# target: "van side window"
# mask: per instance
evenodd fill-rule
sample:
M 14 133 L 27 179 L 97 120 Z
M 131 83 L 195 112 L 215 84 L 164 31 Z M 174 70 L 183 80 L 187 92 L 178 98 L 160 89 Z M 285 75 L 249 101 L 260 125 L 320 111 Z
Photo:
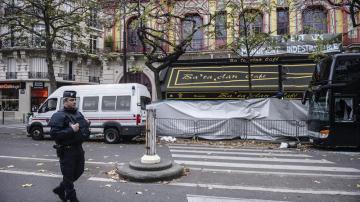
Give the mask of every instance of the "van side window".
M 115 106 L 116 96 L 103 96 L 102 101 L 102 110 L 106 111 L 110 111 L 110 110 L 114 111 L 115 110 Z
M 83 103 L 82 110 L 85 111 L 98 111 L 98 107 L 99 97 L 97 96 L 93 96 L 89 97 L 84 97 L 83 99 Z
M 80 101 L 80 97 L 76 97 L 76 107 L 79 108 L 80 104 L 79 106 Z M 59 109 L 63 109 L 63 99 L 64 99 L 62 96 L 60 103 L 60 105 Z
M 130 111 L 131 96 L 117 96 L 116 105 L 116 111 Z
M 146 105 L 150 104 L 151 103 L 151 99 L 149 97 L 141 96 L 140 99 L 141 104 L 141 108 L 142 110 L 146 110 Z
M 42 105 L 38 111 L 40 113 L 44 113 L 49 111 L 53 111 L 56 110 L 57 102 L 57 98 L 52 98 L 50 99 L 49 99 Z

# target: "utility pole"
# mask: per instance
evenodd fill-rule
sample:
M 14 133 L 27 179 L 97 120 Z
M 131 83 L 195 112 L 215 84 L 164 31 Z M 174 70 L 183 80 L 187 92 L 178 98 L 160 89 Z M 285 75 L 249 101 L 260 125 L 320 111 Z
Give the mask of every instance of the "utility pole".
M 126 0 L 121 1 L 123 2 L 123 12 L 123 78 L 124 76 L 123 82 L 126 83 L 127 83 L 127 42 L 126 37 L 127 39 L 126 28 L 126 14 L 125 16 L 126 10 Z

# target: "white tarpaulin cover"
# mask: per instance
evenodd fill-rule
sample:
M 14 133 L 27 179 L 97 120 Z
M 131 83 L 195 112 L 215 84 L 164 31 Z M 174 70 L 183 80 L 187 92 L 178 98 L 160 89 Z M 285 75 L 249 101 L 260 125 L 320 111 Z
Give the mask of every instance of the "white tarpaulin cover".
M 229 101 L 164 101 L 148 105 L 147 109 L 156 109 L 157 127 L 157 135 L 162 135 L 180 137 L 191 137 L 195 135 L 202 138 L 209 139 L 230 139 L 238 137 L 244 138 L 269 140 L 275 137 L 288 136 L 292 137 L 306 135 L 299 133 L 299 124 L 301 120 L 301 131 L 305 127 L 303 123 L 307 115 L 307 106 L 302 105 L 300 100 L 282 100 L 274 98 L 263 98 L 261 99 L 256 99 Z

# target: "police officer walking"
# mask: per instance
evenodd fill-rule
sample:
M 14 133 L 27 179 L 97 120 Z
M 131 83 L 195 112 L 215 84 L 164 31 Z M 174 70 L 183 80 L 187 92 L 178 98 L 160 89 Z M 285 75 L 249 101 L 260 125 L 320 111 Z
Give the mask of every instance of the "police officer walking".
M 74 202 L 78 201 L 74 187 L 74 182 L 81 176 L 84 171 L 84 162 L 85 164 L 84 151 L 81 144 L 88 138 L 90 134 L 89 128 L 90 122 L 84 118 L 84 117 L 76 108 L 76 91 L 65 91 L 63 94 L 63 104 L 64 108 L 55 113 L 51 118 L 49 125 L 51 127 L 50 136 L 54 139 L 56 144 L 54 147 L 60 160 L 60 167 L 63 177 L 63 179 L 59 186 L 53 189 L 53 192 L 63 201 L 71 200 L 69 202 Z

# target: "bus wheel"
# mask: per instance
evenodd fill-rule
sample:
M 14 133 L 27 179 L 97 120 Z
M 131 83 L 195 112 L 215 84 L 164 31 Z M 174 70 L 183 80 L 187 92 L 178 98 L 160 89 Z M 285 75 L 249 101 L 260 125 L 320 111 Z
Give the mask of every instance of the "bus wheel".
M 42 127 L 38 126 L 35 126 L 31 128 L 30 133 L 31 136 L 33 140 L 42 140 L 44 137 Z
M 104 133 L 104 137 L 105 143 L 112 144 L 118 143 L 120 139 L 119 133 L 117 129 L 113 128 L 108 128 L 106 129 L 105 129 Z

